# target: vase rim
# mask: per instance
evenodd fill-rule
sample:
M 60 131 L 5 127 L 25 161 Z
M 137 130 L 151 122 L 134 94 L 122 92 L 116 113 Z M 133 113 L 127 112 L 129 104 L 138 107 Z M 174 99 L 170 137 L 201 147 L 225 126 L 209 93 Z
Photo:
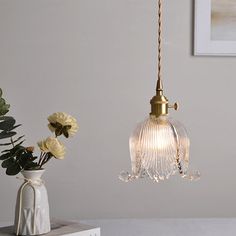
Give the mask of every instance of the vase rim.
M 21 170 L 21 172 L 44 172 L 46 170 L 44 169 L 40 169 L 36 170 Z

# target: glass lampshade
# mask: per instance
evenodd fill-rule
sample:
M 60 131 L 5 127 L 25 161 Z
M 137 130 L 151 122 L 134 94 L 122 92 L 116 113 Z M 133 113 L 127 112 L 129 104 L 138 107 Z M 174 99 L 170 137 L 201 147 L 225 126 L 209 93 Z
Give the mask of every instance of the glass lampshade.
M 120 179 L 126 182 L 134 179 L 146 177 L 146 176 L 157 182 L 167 179 L 172 175 L 179 173 L 184 178 L 195 179 L 199 178 L 199 172 L 192 173 L 188 173 L 189 161 L 189 151 L 190 143 L 184 126 L 179 122 L 171 118 L 167 115 L 157 117 L 151 116 L 137 125 L 129 140 L 130 153 L 131 159 L 132 173 L 122 172 L 120 176 Z

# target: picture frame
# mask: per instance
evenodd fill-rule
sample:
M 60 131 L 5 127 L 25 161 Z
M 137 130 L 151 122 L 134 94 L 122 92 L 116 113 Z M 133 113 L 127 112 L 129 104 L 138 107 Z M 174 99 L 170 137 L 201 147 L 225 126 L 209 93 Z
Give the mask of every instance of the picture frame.
M 194 39 L 194 55 L 199 56 L 236 56 L 236 0 L 195 0 L 195 4 Z

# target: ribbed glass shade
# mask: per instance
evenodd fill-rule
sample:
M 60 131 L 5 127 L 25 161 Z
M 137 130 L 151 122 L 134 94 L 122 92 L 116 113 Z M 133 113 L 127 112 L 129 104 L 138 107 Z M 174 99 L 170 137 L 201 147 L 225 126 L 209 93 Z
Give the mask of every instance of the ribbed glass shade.
M 190 143 L 185 129 L 183 125 L 177 121 L 165 115 L 157 118 L 151 116 L 142 122 L 138 124 L 131 136 L 129 141 L 131 161 L 132 169 L 132 173 L 122 172 L 120 176 L 120 179 L 126 182 L 133 179 L 141 178 L 147 176 L 156 181 L 168 179 L 172 175 L 178 173 L 183 177 L 191 179 L 199 178 L 199 173 L 188 174 L 189 158 L 189 149 Z

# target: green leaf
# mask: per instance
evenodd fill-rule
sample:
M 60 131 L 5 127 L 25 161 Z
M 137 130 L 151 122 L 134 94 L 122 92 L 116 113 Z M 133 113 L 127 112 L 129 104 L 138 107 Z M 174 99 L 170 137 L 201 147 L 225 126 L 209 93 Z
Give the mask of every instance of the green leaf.
M 21 158 L 23 158 L 27 160 L 32 160 L 30 159 L 34 157 L 33 156 L 32 152 L 25 152 L 21 154 Z
M 9 116 L 2 116 L 1 115 L 0 120 L 7 120 L 13 117 Z
M 31 163 L 27 163 L 24 168 L 26 170 L 31 170 L 40 169 L 40 167 L 37 163 L 33 162 L 29 162 Z
M 5 99 L 1 98 L 0 99 L 0 107 L 4 106 L 5 104 L 6 106 L 6 102 Z
M 26 157 L 22 155 L 22 156 L 19 157 L 18 160 L 19 163 L 22 168 L 24 169 L 24 168 L 29 161 L 27 158 L 28 157 Z
M 24 151 L 24 152 L 19 154 L 18 156 L 17 154 L 17 159 L 19 163 L 22 168 L 22 169 L 34 167 L 38 166 L 38 164 L 33 161 L 37 159 L 37 157 L 33 156 L 33 153 L 32 152 Z
M 15 145 L 17 146 L 21 146 L 21 144 L 26 140 L 23 140 L 19 143 Z
M 0 130 L 9 131 L 13 129 L 16 122 L 14 118 L 9 116 L 3 116 L 5 117 L 0 117 Z
M 13 165 L 9 166 L 6 170 L 6 174 L 9 175 L 13 176 L 14 175 L 18 174 L 21 170 L 21 167 L 20 166 L 16 161 Z
M 2 116 L 6 114 L 7 113 L 8 113 L 10 106 L 9 104 L 6 104 L 6 102 L 2 97 L 3 93 L 1 87 L 0 90 L 0 116 Z
M 8 153 L 6 153 L 0 156 L 0 160 L 5 160 L 11 157 L 11 155 L 8 151 Z
M 14 144 L 21 140 L 24 136 L 25 135 L 21 136 L 15 140 L 13 140 L 13 142 L 11 142 L 0 144 L 0 146 L 7 146 L 12 145 L 12 143 Z M 22 144 L 25 140 L 24 140 L 20 143 L 18 144 Z
M 7 102 L 2 98 L 0 98 L 0 114 L 1 116 L 6 114 L 9 110 L 10 106 L 10 105 L 5 103 Z
M 5 150 L 1 152 L 5 154 L 2 155 L 9 153 L 10 156 L 14 156 L 14 157 L 21 152 L 24 152 L 25 148 L 22 146 L 20 146 L 20 144 L 17 144 L 16 146 L 11 149 Z M 22 142 L 23 142 L 22 140 L 21 144 Z
M 11 129 L 8 130 L 11 131 L 21 126 L 21 124 L 17 125 L 16 125 L 11 128 Z
M 3 139 L 12 137 L 17 134 L 17 133 L 13 131 L 9 132 L 6 132 L 4 131 L 0 133 L 0 139 Z
M 14 144 L 19 141 L 25 136 L 23 135 L 19 137 L 15 140 L 13 140 L 13 142 Z M 21 144 L 25 141 L 21 141 L 18 145 L 18 147 L 20 143 Z
M 14 155 L 18 157 L 19 157 L 25 152 L 25 148 L 23 147 L 19 147 L 16 151 L 15 149 Z
M 3 168 L 7 168 L 11 166 L 12 164 L 13 166 L 15 162 L 14 158 L 8 158 L 8 159 L 3 161 L 1 165 Z
M 13 117 L 9 116 L 1 116 L 0 119 L 1 120 L 5 121 L 9 119 L 13 119 L 11 118 L 15 119 Z
M 0 116 L 2 116 L 8 113 L 9 111 L 9 107 L 11 106 L 7 105 L 9 106 L 4 106 L 0 107 Z
M 4 150 L 0 153 L 6 153 L 10 152 L 10 150 Z
M 9 158 L 11 157 L 15 157 L 21 153 L 24 152 L 25 148 L 21 146 L 15 146 L 14 148 L 7 150 L 2 151 L 3 154 L 0 156 L 0 160 L 4 160 Z
M 4 144 L 0 144 L 0 146 L 8 146 L 12 144 L 10 143 L 2 143 Z
M 16 146 L 12 148 L 13 149 L 8 150 L 8 152 L 2 155 L 2 159 L 7 160 L 3 162 L 3 167 L 8 168 L 10 168 L 9 171 L 11 171 L 10 164 L 11 166 L 12 164 L 13 166 L 14 162 L 18 163 L 21 168 L 22 169 L 23 169 L 27 166 L 36 166 L 36 164 L 31 164 L 38 158 L 35 156 L 33 156 L 33 153 L 29 151 L 24 147 L 19 145 Z M 10 159 L 12 160 L 9 160 Z

